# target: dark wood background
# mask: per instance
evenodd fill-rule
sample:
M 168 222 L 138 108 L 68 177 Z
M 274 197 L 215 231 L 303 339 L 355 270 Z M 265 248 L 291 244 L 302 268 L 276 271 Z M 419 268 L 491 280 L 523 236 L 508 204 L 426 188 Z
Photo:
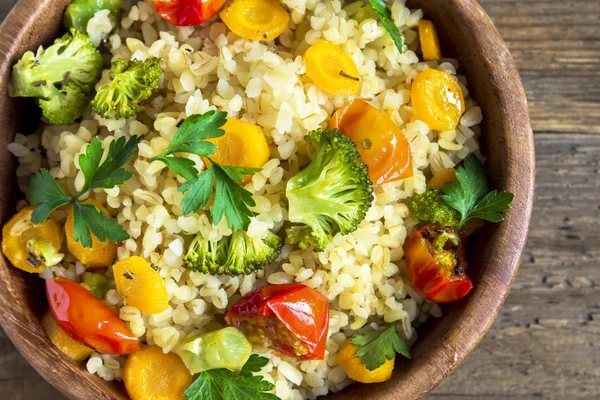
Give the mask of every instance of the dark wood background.
M 540 399 L 600 399 L 600 29 L 600 0 L 479 0 L 495 22 L 516 60 L 527 92 L 534 131 L 537 157 L 537 179 L 534 211 L 528 243 L 516 281 L 498 319 L 481 343 L 458 369 L 431 394 L 430 398 L 453 399 Z M 57 400 L 63 398 L 30 367 L 0 329 L 0 399 L 24 400 L 31 399 Z M 0 0 L 0 21 L 7 14 L 16 0 Z

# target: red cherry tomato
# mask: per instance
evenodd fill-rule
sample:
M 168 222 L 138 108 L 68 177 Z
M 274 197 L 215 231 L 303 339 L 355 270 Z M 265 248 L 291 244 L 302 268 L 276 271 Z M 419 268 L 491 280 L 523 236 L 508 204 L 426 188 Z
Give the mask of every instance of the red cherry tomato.
M 60 327 L 74 339 L 91 347 L 101 353 L 110 354 L 128 354 L 139 350 L 140 346 L 138 340 L 123 321 L 119 318 L 117 314 L 89 291 L 73 281 L 60 277 L 46 281 L 47 295 L 51 310 Z
M 204 1 L 198 0 L 155 0 L 154 5 L 156 12 L 165 20 L 177 26 L 185 26 L 201 24 L 214 16 L 223 6 L 226 0 L 208 0 Z
M 463 233 L 453 228 L 434 225 L 427 225 L 412 236 L 407 245 L 405 256 L 406 265 L 409 277 L 416 289 L 420 291 L 423 296 L 432 301 L 442 303 L 457 301 L 466 295 L 472 288 L 472 282 L 466 274 L 466 265 L 464 244 L 465 238 Z
M 256 346 L 272 348 L 287 356 L 296 356 L 304 360 L 324 358 L 329 321 L 329 304 L 327 298 L 319 292 L 302 284 L 282 284 L 263 287 L 244 296 L 232 307 L 226 316 L 226 321 L 244 332 L 251 343 Z

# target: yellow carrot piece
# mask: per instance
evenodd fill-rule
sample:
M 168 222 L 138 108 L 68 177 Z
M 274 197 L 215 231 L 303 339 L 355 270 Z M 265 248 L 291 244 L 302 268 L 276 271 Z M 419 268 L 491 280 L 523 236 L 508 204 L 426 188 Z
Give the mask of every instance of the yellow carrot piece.
M 336 96 L 351 96 L 356 94 L 360 87 L 360 81 L 357 68 L 354 60 L 337 45 L 333 43 L 323 40 L 316 40 L 314 44 L 307 49 L 304 56 L 306 63 L 306 75 L 320 88 L 326 92 Z
M 423 59 L 426 61 L 438 61 L 442 58 L 441 49 L 437 32 L 434 25 L 431 21 L 425 20 L 420 20 L 418 26 L 421 48 L 423 55 Z
M 130 355 L 127 360 L 124 369 L 124 374 L 123 378 L 125 386 L 131 400 L 184 400 L 183 392 L 192 384 L 192 377 L 185 365 L 176 353 L 169 353 L 165 354 L 159 346 L 145 346 L 138 351 Z
M 231 0 L 219 14 L 222 20 L 232 32 L 241 37 L 249 40 L 266 41 L 273 40 L 283 33 L 288 26 L 289 22 L 289 13 L 283 8 L 278 0 Z

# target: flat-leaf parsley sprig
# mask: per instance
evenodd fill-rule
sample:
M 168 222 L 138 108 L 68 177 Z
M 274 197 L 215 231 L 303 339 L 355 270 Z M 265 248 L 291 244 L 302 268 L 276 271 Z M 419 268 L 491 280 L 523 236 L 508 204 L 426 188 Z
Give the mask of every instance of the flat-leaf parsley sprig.
M 357 346 L 356 356 L 360 358 L 362 363 L 369 371 L 373 371 L 382 366 L 388 360 L 392 360 L 395 356 L 398 353 L 407 358 L 411 357 L 409 346 L 401 339 L 396 330 L 396 324 L 393 324 L 382 330 L 368 332 L 360 335 L 356 335 L 351 339 L 351 343 Z
M 485 170 L 475 155 L 471 155 L 456 172 L 457 182 L 446 183 L 444 187 L 442 199 L 446 204 L 455 209 L 462 215 L 458 227 L 462 227 L 469 219 L 476 218 L 482 219 L 491 222 L 499 222 L 503 220 L 502 212 L 506 212 L 510 209 L 510 205 L 514 198 L 514 194 L 509 192 L 493 190 L 488 182 Z
M 31 217 L 32 224 L 40 224 L 46 220 L 52 211 L 62 206 L 73 203 L 74 220 L 74 239 L 85 247 L 92 247 L 91 231 L 100 242 L 120 242 L 130 237 L 119 223 L 105 214 L 93 204 L 86 204 L 79 201 L 82 195 L 96 188 L 110 189 L 125 182 L 133 176 L 130 172 L 123 168 L 136 151 L 140 142 L 144 139 L 145 136 L 134 136 L 129 139 L 122 137 L 111 142 L 105 160 L 101 162 L 104 155 L 104 151 L 101 140 L 97 137 L 88 145 L 84 154 L 80 154 L 78 161 L 85 178 L 84 185 L 80 191 L 74 196 L 67 195 L 47 169 L 42 169 L 30 179 L 28 192 L 31 205 L 38 205 Z
M 193 115 L 184 120 L 168 147 L 160 154 L 150 160 L 160 160 L 171 169 L 188 181 L 177 190 L 181 192 L 186 192 L 180 204 L 185 215 L 197 212 L 201 208 L 207 208 L 214 186 L 214 200 L 211 211 L 213 224 L 217 225 L 225 214 L 228 226 L 233 229 L 246 229 L 253 214 L 248 207 L 254 207 L 255 203 L 250 192 L 240 185 L 244 174 L 253 174 L 260 171 L 259 169 L 220 165 L 209 157 L 217 151 L 217 145 L 206 140 L 217 138 L 226 133 L 221 127 L 227 122 L 227 112 L 210 111 L 200 115 Z M 210 166 L 200 173 L 196 168 L 193 161 L 186 158 L 175 156 L 176 153 L 190 153 L 203 157 L 210 162 Z
M 268 362 L 268 358 L 252 354 L 240 372 L 236 373 L 224 368 L 208 370 L 200 373 L 197 379 L 185 390 L 184 394 L 187 400 L 227 400 L 231 399 L 242 400 L 280 400 L 277 396 L 271 393 L 266 393 L 274 389 L 274 385 L 268 381 L 264 380 L 262 376 L 253 374 L 260 371 Z
M 392 18 L 391 12 L 384 0 L 369 0 L 370 5 L 378 17 L 383 26 L 389 34 L 393 41 L 400 54 L 404 53 L 403 52 L 404 40 L 404 35 L 399 29 L 394 22 Z

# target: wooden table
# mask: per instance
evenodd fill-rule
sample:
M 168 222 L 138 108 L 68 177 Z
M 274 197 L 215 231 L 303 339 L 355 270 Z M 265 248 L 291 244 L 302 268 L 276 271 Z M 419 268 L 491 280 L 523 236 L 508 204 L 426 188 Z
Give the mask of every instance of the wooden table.
M 600 0 L 479 0 L 492 17 L 516 59 L 528 95 L 537 151 L 537 180 L 534 211 L 528 243 L 516 281 L 501 314 L 483 341 L 454 373 L 431 394 L 431 398 L 454 399 L 546 398 L 551 399 L 600 399 L 600 29 Z M 42 379 L 22 358 L 0 330 L 0 399 L 63 399 L 61 395 Z M 0 0 L 0 20 L 4 17 L 17 0 Z

